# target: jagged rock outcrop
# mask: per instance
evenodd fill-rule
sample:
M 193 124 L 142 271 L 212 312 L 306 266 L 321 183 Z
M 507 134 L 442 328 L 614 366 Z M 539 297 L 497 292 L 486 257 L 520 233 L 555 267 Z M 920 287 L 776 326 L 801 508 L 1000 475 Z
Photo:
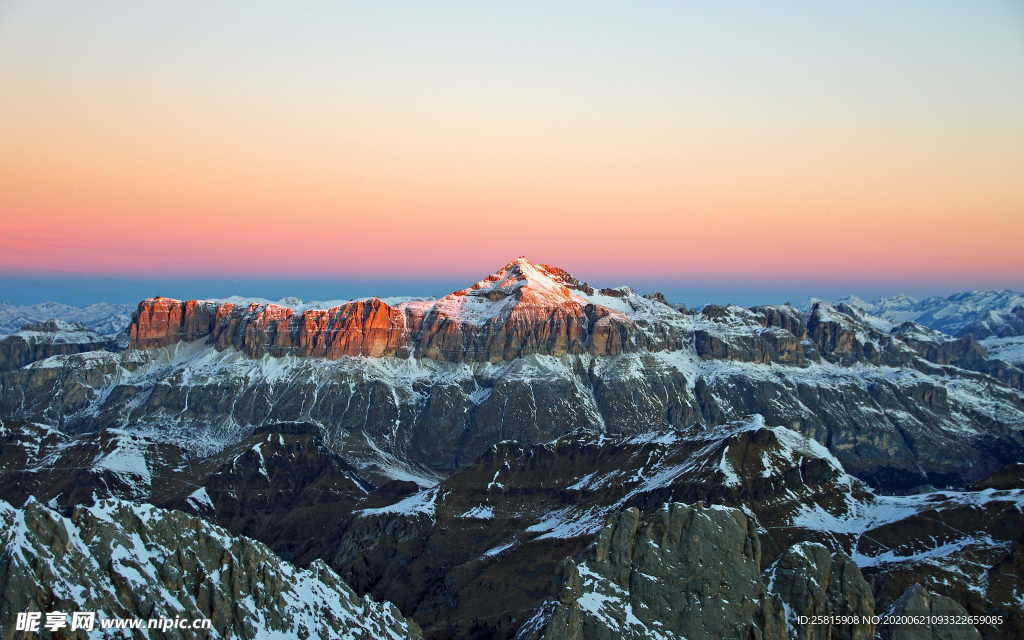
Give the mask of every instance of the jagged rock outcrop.
M 830 505 L 851 491 L 841 471 L 823 448 L 784 429 L 772 430 L 757 419 L 706 430 L 696 428 L 678 432 L 609 439 L 592 434 L 573 434 L 548 444 L 525 447 L 513 442 L 499 443 L 473 465 L 435 486 L 386 506 L 364 509 L 340 535 L 331 563 L 352 586 L 396 603 L 420 622 L 429 638 L 505 638 L 533 612 L 563 556 L 576 554 L 595 537 L 606 519 L 627 508 L 655 511 L 666 501 L 744 503 L 748 501 L 767 522 L 789 525 L 789 518 L 802 504 Z M 767 540 L 770 551 L 787 542 L 784 534 Z
M 856 310 L 846 305 L 833 306 L 823 302 L 817 302 L 812 306 L 806 324 L 808 337 L 816 344 L 821 356 L 832 362 L 846 366 L 859 362 L 899 367 L 903 367 L 912 363 L 916 354 L 910 349 L 886 334 L 871 330 L 858 315 Z
M 751 311 L 761 316 L 761 324 L 766 327 L 775 327 L 783 329 L 798 338 L 806 337 L 806 326 L 799 310 L 787 303 L 783 305 L 764 305 L 751 307 Z
M 209 618 L 218 637 L 238 639 L 277 636 L 373 640 L 422 638 L 416 624 L 404 618 L 393 605 L 358 596 L 323 562 L 315 562 L 303 570 L 280 560 L 265 545 L 233 535 L 194 516 L 116 500 L 104 500 L 90 507 L 78 507 L 68 519 L 33 499 L 20 509 L 0 501 L 0 620 L 11 621 L 23 611 L 97 611 L 97 634 L 103 620 L 113 618 Z M 173 629 L 162 633 L 165 638 L 194 638 L 196 631 Z M 5 624 L 0 639 L 16 638 L 13 625 Z M 85 637 L 83 631 L 61 637 Z
M 883 608 L 898 597 L 909 580 L 958 585 L 951 596 L 983 611 L 1004 605 L 1024 575 L 1008 558 L 1007 546 L 1019 537 L 1024 499 L 1020 490 L 936 493 L 904 497 L 875 495 L 847 474 L 825 448 L 784 428 L 769 428 L 755 417 L 743 424 L 613 439 L 592 434 L 574 434 L 546 444 L 527 447 L 511 442 L 498 443 L 472 466 L 433 487 L 396 501 L 361 511 L 340 535 L 331 563 L 353 587 L 395 602 L 421 623 L 430 638 L 507 638 L 509 622 L 524 621 L 534 614 L 547 577 L 557 572 L 558 557 L 579 554 L 612 515 L 629 507 L 652 513 L 667 501 L 720 504 L 746 509 L 765 529 L 759 536 L 765 564 L 791 551 L 791 545 L 812 542 L 824 543 L 835 556 L 826 563 L 804 563 L 814 575 L 827 575 L 819 601 L 837 612 L 866 611 L 874 598 Z M 1003 567 L 999 592 L 986 591 L 997 565 Z M 867 589 L 850 559 L 872 580 L 875 589 Z M 794 587 L 778 588 L 797 605 Z M 865 629 L 847 629 L 845 637 L 860 637 Z
M 614 515 L 585 554 L 562 563 L 560 584 L 555 597 L 521 628 L 516 640 L 607 640 L 659 638 L 686 638 L 690 640 L 746 640 L 753 638 L 776 640 L 788 638 L 782 602 L 768 592 L 761 578 L 761 551 L 756 522 L 738 509 L 693 506 L 671 502 L 655 512 L 641 515 L 635 508 Z
M 306 564 L 331 545 L 341 525 L 367 500 L 395 501 L 419 487 L 387 486 L 394 483 L 371 467 L 358 468 L 326 446 L 316 425 L 297 423 L 267 425 L 239 444 L 198 457 L 170 443 L 157 441 L 145 435 L 111 428 L 72 437 L 41 424 L 0 424 L 0 475 L 14 480 L 0 485 L 0 499 L 19 505 L 32 496 L 68 514 L 79 504 L 91 504 L 95 499 L 111 497 L 134 500 L 194 513 L 237 534 L 261 540 L 286 559 Z
M 950 598 L 932 593 L 920 585 L 913 585 L 898 599 L 886 613 L 887 616 L 910 616 L 924 618 L 936 616 L 966 616 L 968 612 L 959 604 Z M 885 640 L 980 640 L 981 636 L 974 626 L 967 624 L 951 624 L 937 621 L 920 624 L 881 625 L 879 629 L 880 636 Z
M 871 588 L 854 562 L 843 553 L 832 554 L 822 543 L 798 543 L 785 551 L 767 570 L 769 590 L 778 595 L 787 605 L 790 627 L 797 631 L 796 637 L 803 640 L 873 640 L 875 627 L 869 621 L 875 612 L 875 603 Z M 796 619 L 799 615 L 813 619 L 828 620 L 844 617 L 866 621 L 856 624 L 843 624 L 839 621 L 798 624 Z
M 5 336 L 0 336 L 0 371 L 17 369 L 27 364 L 56 355 L 66 355 L 98 350 L 111 350 L 119 348 L 117 337 L 101 335 L 81 325 L 56 320 L 25 324 L 19 331 Z
M 760 539 L 765 530 L 746 511 L 734 508 L 667 503 L 650 513 L 629 509 L 613 515 L 586 551 L 562 563 L 557 590 L 520 629 L 516 640 L 556 640 L 636 638 L 739 639 L 872 640 L 875 630 L 870 621 L 876 610 L 871 588 L 854 562 L 843 553 L 832 554 L 823 544 L 800 543 L 787 550 L 764 572 Z M 800 624 L 799 616 L 837 618 L 834 624 Z M 844 616 L 866 620 L 855 624 L 839 622 Z
M 131 345 L 142 350 L 202 339 L 220 349 L 233 348 L 252 357 L 291 355 L 335 359 L 346 356 L 413 357 L 452 362 L 502 362 L 534 354 L 557 356 L 576 354 L 607 356 L 633 352 L 677 350 L 691 344 L 700 357 L 799 366 L 825 358 L 843 364 L 858 362 L 904 366 L 913 359 L 913 351 L 863 324 L 855 308 L 818 303 L 806 320 L 789 305 L 748 308 L 707 304 L 695 317 L 677 312 L 662 296 L 638 296 L 627 288 L 595 290 L 557 267 L 535 265 L 521 257 L 474 285 L 436 300 L 406 301 L 392 305 L 378 298 L 348 302 L 326 309 L 292 309 L 276 304 L 223 302 L 154 298 L 141 302 L 130 326 Z
M 696 352 L 702 358 L 764 363 L 777 363 L 805 367 L 810 360 L 817 360 L 817 353 L 803 338 L 805 328 L 793 324 L 794 318 L 785 309 L 767 308 L 748 309 L 736 306 L 706 305 L 701 311 L 693 332 L 693 341 Z

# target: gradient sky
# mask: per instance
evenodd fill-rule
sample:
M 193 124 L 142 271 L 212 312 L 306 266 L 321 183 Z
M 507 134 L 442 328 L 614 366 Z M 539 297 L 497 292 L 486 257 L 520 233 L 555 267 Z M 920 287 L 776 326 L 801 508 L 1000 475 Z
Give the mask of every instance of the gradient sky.
M 963 288 L 1024 287 L 1024 5 L 1017 0 L 943 0 L 724 2 L 266 2 L 62 1 L 0 0 L 0 298 L 20 302 L 83 297 L 86 290 L 111 301 L 151 295 L 275 295 L 291 281 L 309 299 L 364 295 L 369 282 L 382 294 L 442 291 L 478 279 L 518 254 L 566 268 L 592 283 L 658 285 L 680 298 L 761 302 L 757 296 L 951 292 Z

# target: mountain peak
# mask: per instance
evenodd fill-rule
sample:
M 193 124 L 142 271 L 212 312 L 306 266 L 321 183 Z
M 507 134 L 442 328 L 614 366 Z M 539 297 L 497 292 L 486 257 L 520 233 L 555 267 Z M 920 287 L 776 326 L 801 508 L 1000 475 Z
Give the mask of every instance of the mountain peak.
M 454 293 L 453 295 L 481 295 L 495 300 L 517 293 L 521 294 L 526 290 L 558 294 L 562 298 L 570 298 L 569 287 L 577 284 L 570 274 L 560 268 L 534 263 L 521 255 L 495 272 L 466 289 Z

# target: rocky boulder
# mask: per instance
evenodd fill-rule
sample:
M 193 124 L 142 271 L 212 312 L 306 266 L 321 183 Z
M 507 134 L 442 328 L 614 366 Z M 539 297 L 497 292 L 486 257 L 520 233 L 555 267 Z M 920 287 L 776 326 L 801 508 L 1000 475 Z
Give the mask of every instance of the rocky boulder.
M 909 588 L 893 605 L 886 613 L 888 617 L 911 616 L 925 618 L 940 616 L 966 616 L 967 612 L 960 604 L 950 598 L 932 593 L 920 585 L 914 585 Z M 926 622 L 919 624 L 881 625 L 880 636 L 885 640 L 981 640 L 981 636 L 974 626 L 967 624 L 948 624 L 937 622 Z

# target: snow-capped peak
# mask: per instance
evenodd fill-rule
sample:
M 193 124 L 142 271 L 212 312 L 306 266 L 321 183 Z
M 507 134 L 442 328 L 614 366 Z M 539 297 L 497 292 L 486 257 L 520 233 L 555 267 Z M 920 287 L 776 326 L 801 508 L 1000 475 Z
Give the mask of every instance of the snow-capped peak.
M 435 301 L 414 301 L 397 306 L 442 314 L 460 322 L 479 326 L 489 321 L 507 318 L 515 309 L 536 308 L 552 308 L 566 306 L 586 306 L 590 302 L 578 287 L 585 286 L 560 268 L 534 263 L 524 257 L 518 257 L 490 275 L 467 288 L 453 292 Z
M 466 289 L 456 292 L 451 295 L 480 295 L 491 297 L 512 294 L 523 289 L 552 292 L 566 298 L 571 296 L 568 285 L 574 282 L 568 273 L 558 268 L 533 263 L 524 257 L 518 257 L 497 271 Z

